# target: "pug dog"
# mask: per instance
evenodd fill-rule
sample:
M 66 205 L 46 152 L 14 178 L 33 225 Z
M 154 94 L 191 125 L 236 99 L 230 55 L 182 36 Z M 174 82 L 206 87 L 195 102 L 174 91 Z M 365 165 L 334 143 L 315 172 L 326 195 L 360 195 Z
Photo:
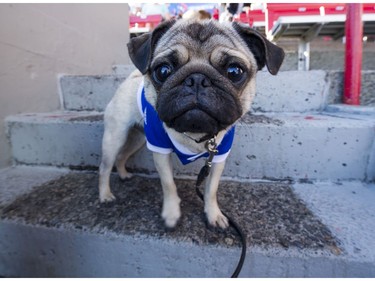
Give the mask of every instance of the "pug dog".
M 107 202 L 116 199 L 111 192 L 109 181 L 111 171 L 115 164 L 121 180 L 131 177 L 125 166 L 128 159 L 146 143 L 148 149 L 152 151 L 156 169 L 160 177 L 163 194 L 162 217 L 167 228 L 174 228 L 181 215 L 179 198 L 174 180 L 171 153 L 175 153 L 184 165 L 199 158 L 208 156 L 207 145 L 209 141 L 215 144 L 215 155 L 212 160 L 211 171 L 205 183 L 204 198 L 204 211 L 208 222 L 212 227 L 228 228 L 228 220 L 220 210 L 217 200 L 217 190 L 226 159 L 230 151 L 235 131 L 235 124 L 249 109 L 255 94 L 256 72 L 266 66 L 271 74 L 276 75 L 284 59 L 284 50 L 270 42 L 262 35 L 248 26 L 238 23 L 221 23 L 211 20 L 169 20 L 158 25 L 153 31 L 131 39 L 128 45 L 129 56 L 137 69 L 120 86 L 106 108 L 104 116 L 104 132 L 102 144 L 102 158 L 99 170 L 99 202 Z

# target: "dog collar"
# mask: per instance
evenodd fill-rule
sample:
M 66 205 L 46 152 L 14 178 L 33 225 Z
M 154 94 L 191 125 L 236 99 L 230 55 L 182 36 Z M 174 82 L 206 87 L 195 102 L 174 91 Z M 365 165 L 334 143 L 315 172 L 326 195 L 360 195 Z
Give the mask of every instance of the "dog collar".
M 207 141 L 211 139 L 216 138 L 216 135 L 212 135 L 206 134 L 208 135 L 201 137 L 203 138 L 197 139 L 196 139 L 190 136 L 185 132 L 183 132 L 184 135 L 190 139 L 195 141 L 197 143 L 201 143 Z

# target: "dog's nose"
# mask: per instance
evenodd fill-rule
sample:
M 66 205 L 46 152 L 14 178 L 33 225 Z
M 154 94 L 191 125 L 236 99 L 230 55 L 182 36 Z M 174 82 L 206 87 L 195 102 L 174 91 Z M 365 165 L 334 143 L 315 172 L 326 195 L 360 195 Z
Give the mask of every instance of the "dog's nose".
M 198 91 L 200 87 L 206 88 L 211 86 L 211 82 L 205 75 L 198 73 L 194 73 L 186 78 L 184 82 L 184 85 L 188 87 L 195 88 L 196 91 Z

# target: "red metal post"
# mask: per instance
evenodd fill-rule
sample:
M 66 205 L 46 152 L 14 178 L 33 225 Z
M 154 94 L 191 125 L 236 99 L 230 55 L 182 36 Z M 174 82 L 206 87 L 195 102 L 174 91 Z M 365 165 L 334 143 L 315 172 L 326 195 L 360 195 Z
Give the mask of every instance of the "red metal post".
M 363 27 L 362 16 L 363 6 L 359 3 L 355 4 L 347 4 L 347 12 L 345 28 L 346 43 L 345 58 L 344 88 L 344 96 L 343 100 L 345 104 L 354 105 L 360 105 L 361 75 L 362 63 Z

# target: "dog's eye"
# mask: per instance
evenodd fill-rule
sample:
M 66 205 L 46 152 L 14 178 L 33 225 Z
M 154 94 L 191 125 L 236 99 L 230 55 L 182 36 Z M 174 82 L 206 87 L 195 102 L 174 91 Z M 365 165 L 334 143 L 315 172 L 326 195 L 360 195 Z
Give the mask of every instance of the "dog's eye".
M 162 83 L 166 81 L 169 76 L 171 75 L 172 71 L 172 67 L 166 64 L 164 64 L 159 66 L 154 70 L 153 75 L 153 76 L 156 82 Z
M 242 68 L 239 65 L 235 64 L 231 64 L 227 69 L 227 77 L 233 82 L 238 82 L 242 80 L 244 72 Z

